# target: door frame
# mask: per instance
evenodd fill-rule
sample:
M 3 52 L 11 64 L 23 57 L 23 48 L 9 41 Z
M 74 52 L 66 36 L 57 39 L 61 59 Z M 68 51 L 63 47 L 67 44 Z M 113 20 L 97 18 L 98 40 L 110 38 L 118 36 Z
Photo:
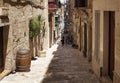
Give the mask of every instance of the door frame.
M 114 67 L 114 63 L 115 59 L 114 61 L 115 53 L 115 12 L 110 11 L 109 14 L 109 54 L 108 52 L 109 56 L 108 54 L 109 58 L 108 62 L 109 60 L 108 64 L 109 62 L 108 67 L 108 73 L 109 77 L 113 80 L 113 75 Z M 111 64 L 112 64 L 112 65 L 111 66 Z
M 0 72 L 3 70 L 4 66 L 4 58 L 3 49 L 3 27 L 0 27 L 0 31 L 1 35 L 0 33 L 1 37 L 0 39 L 2 40 L 1 43 L 0 41 L 1 45 L 0 49 L 2 50 L 2 54 L 1 52 L 2 56 L 1 55 L 2 59 L 1 62 L 2 60 L 2 64 L 0 68 Z M 2 33 L 1 34 L 1 32 L 2 32 Z
M 84 23 L 84 48 L 83 53 L 86 58 L 87 56 L 87 23 Z
M 103 75 L 108 76 L 109 76 L 111 80 L 113 80 L 113 76 L 110 76 L 110 48 L 109 50 L 110 44 L 110 13 L 114 13 L 114 18 L 115 16 L 115 12 L 113 11 L 104 11 L 104 22 L 103 35 Z M 114 42 L 113 45 L 114 43 L 114 47 L 115 49 L 115 29 L 114 31 L 114 36 L 113 40 L 114 38 Z M 115 57 L 115 51 L 114 49 L 114 54 L 113 57 Z M 116 60 L 113 60 L 113 68 L 114 66 L 114 61 Z M 115 28 L 115 21 L 114 22 L 114 30 Z M 115 18 L 113 19 L 115 20 Z M 113 70 L 114 72 L 114 69 Z

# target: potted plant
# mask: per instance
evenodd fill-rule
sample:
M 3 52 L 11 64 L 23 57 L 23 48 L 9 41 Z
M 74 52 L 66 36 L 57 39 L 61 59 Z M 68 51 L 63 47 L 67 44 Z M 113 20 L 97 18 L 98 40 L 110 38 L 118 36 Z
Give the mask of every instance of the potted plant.
M 31 18 L 29 26 L 30 27 L 29 32 L 30 42 L 30 46 L 32 59 L 34 59 L 35 56 L 38 55 L 38 50 L 43 50 L 43 43 L 45 34 L 45 30 L 46 30 L 44 19 L 45 20 L 40 14 L 38 17 Z

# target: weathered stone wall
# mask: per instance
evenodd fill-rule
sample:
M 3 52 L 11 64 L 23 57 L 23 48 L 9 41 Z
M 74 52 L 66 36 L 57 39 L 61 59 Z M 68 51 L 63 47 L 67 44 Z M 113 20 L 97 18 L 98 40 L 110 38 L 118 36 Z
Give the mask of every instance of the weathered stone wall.
M 46 3 L 44 4 L 46 9 L 42 10 L 39 8 L 35 8 L 28 4 L 23 6 L 21 5 L 17 5 L 15 6 L 10 4 L 12 3 L 8 3 L 9 5 L 9 16 L 8 14 L 10 24 L 9 28 L 7 44 L 6 54 L 5 69 L 12 70 L 16 69 L 15 68 L 15 61 L 16 55 L 18 50 L 23 49 L 30 49 L 29 46 L 29 21 L 31 17 L 34 17 L 41 14 L 45 18 L 46 26 L 48 29 L 48 15 L 47 11 L 48 13 L 47 6 L 47 0 L 43 1 Z M 47 48 L 48 46 L 48 40 L 49 42 L 47 35 L 48 37 L 48 30 L 47 28 L 46 30 L 46 34 L 44 48 Z
M 93 0 L 93 5 L 94 6 L 93 9 L 97 9 L 97 10 L 106 10 L 107 11 L 108 10 L 112 11 L 112 10 L 118 10 L 119 8 L 120 1 L 119 0 L 115 0 L 113 1 L 113 0 Z M 102 3 L 100 4 L 100 3 Z M 103 4 L 101 5 L 101 4 Z
M 74 19 L 75 19 L 74 23 L 75 27 L 74 25 L 74 31 L 76 32 L 73 32 L 77 35 L 75 37 L 77 42 L 78 48 L 79 48 L 81 52 L 83 52 L 86 57 L 87 57 L 88 61 L 91 61 L 92 49 L 92 28 L 91 30 L 92 26 L 92 1 L 90 0 L 88 0 L 87 5 L 88 8 L 84 8 L 78 7 L 79 8 L 74 8 L 75 11 L 73 12 L 75 17 Z M 85 27 L 86 24 L 86 29 Z
M 9 32 L 12 34 L 11 38 L 13 39 L 12 42 L 12 47 L 11 49 L 13 50 L 13 54 L 12 55 L 14 59 L 15 59 L 17 52 L 19 49 L 29 49 L 29 20 L 31 15 L 32 17 L 32 8 L 29 4 L 28 6 L 22 7 L 22 6 L 19 8 L 18 8 L 14 6 L 10 6 L 9 9 L 9 14 L 10 28 L 12 28 L 12 32 Z M 6 61 L 6 63 L 10 63 L 9 61 Z M 6 66 L 5 68 L 10 68 Z M 5 59 L 7 60 L 7 58 Z
M 119 7 L 119 10 L 116 11 L 116 27 L 115 27 L 115 70 L 114 70 L 117 73 L 113 75 L 115 76 L 115 79 L 114 79 L 115 82 L 114 83 L 117 83 L 120 82 L 120 43 L 119 42 L 120 42 L 120 17 L 119 16 L 120 15 L 120 7 Z M 120 5 L 120 4 L 119 4 Z M 116 75 L 117 74 L 117 75 Z
M 43 47 L 45 50 L 49 48 L 49 28 L 48 15 L 48 0 L 43 0 L 44 2 L 45 9 L 43 10 L 42 14 L 45 19 L 46 29 L 46 35 L 45 35 Z M 43 14 L 43 12 L 44 12 L 44 13 Z

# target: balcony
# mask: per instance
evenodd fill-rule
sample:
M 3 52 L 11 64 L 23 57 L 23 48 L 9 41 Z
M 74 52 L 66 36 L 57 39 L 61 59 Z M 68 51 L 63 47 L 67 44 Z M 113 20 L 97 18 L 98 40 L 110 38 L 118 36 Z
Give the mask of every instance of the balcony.
M 44 2 L 45 4 L 44 0 L 43 1 L 37 0 L 11 0 L 11 2 L 13 2 L 15 4 L 22 4 L 26 5 L 29 4 L 33 7 L 43 9 L 41 10 L 45 9 L 45 7 Z M 9 3 L 9 0 L 8 1 Z
M 0 7 L 0 16 L 8 16 L 8 10 L 10 10 L 6 7 Z
M 57 9 L 57 6 L 55 2 L 49 2 L 48 4 L 49 10 L 53 10 L 53 11 Z
M 49 2 L 49 8 L 56 8 L 57 7 L 55 3 L 53 2 Z

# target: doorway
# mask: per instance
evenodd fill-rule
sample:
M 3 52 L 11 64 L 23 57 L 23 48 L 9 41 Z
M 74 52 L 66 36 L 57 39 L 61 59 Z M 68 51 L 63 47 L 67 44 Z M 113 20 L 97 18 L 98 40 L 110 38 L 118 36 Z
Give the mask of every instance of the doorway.
M 52 20 L 53 14 L 51 12 L 49 15 L 49 47 L 53 46 L 52 45 L 53 39 L 52 35 L 53 37 L 52 32 L 52 26 L 53 28 L 52 24 Z
M 79 31 L 79 49 L 81 52 L 82 48 L 82 35 L 81 22 L 81 18 L 80 18 Z
M 3 27 L 0 27 L 0 72 L 1 72 L 4 66 L 4 62 L 3 51 Z
M 113 81 L 113 77 L 114 65 L 114 57 L 115 49 L 114 51 L 115 47 L 115 12 L 110 11 L 109 14 L 109 37 L 108 50 L 108 58 L 109 56 L 108 61 L 108 65 L 109 63 L 108 68 L 108 74 Z
M 84 23 L 84 49 L 83 53 L 86 58 L 87 56 L 87 25 L 88 24 Z

